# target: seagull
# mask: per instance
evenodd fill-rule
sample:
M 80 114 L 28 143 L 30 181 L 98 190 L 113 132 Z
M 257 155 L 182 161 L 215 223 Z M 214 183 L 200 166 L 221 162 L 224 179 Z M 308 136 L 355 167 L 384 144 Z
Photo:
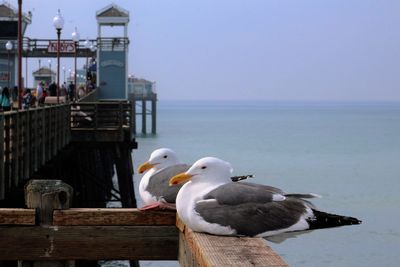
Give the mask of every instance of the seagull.
M 197 161 L 186 171 L 171 178 L 169 182 L 170 186 L 184 184 L 177 195 L 176 204 L 177 213 L 183 222 L 194 231 L 217 235 L 240 236 L 257 236 L 268 237 L 283 233 L 341 226 L 346 225 L 359 224 L 362 222 L 356 218 L 332 214 L 317 210 L 310 202 L 303 198 L 313 198 L 313 194 L 284 194 L 282 190 L 272 187 L 262 185 L 238 182 L 232 183 L 230 177 L 233 170 L 229 162 L 213 157 L 206 157 Z
M 172 149 L 166 148 L 161 148 L 152 152 L 148 161 L 145 162 L 138 167 L 138 173 L 142 174 L 142 173 L 146 172 L 142 178 L 139 185 L 139 192 L 142 199 L 145 204 L 146 205 L 139 210 L 144 210 L 156 208 L 175 209 L 175 202 L 178 192 L 182 185 L 174 187 L 169 187 L 168 184 L 170 178 L 177 174 L 188 170 L 190 166 L 179 161 L 179 160 L 176 154 Z
M 169 148 L 161 148 L 153 151 L 151 154 L 149 159 L 138 167 L 138 173 L 142 174 L 145 173 L 140 182 L 139 187 L 139 192 L 142 199 L 145 204 L 146 205 L 139 210 L 145 210 L 158 208 L 175 210 L 175 201 L 179 190 L 183 185 L 173 187 L 169 187 L 168 182 L 173 176 L 186 171 L 189 169 L 190 165 L 183 163 L 179 160 L 175 151 Z M 230 177 L 232 181 L 238 181 L 247 179 L 253 177 L 252 175 L 243 175 L 237 176 Z

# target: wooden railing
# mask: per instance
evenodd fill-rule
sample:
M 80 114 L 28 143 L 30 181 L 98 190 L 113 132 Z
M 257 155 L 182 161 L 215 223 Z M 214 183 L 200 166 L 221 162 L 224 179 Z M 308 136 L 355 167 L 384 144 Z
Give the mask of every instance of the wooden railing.
M 106 142 L 129 142 L 133 140 L 133 124 L 132 107 L 130 102 L 118 101 L 120 102 L 81 102 L 70 104 L 53 105 L 23 110 L 0 113 L 0 200 L 4 199 L 6 194 L 25 181 L 42 166 L 56 155 L 58 151 L 71 141 Z M 97 91 L 93 91 L 86 99 L 96 99 Z
M 23 110 L 0 113 L 0 154 L 2 158 L 0 158 L 0 200 L 4 198 L 7 192 L 21 184 L 43 165 L 53 157 L 62 148 L 70 141 L 70 127 L 69 123 L 70 119 L 70 106 L 67 104 L 37 108 L 31 108 L 27 110 Z
M 80 102 L 71 104 L 71 119 L 72 141 L 85 141 L 108 142 L 112 141 L 119 142 L 129 141 L 133 139 L 133 132 L 132 128 L 133 124 L 132 107 L 130 102 L 123 101 L 113 102 Z
M 239 237 L 223 237 L 193 232 L 180 221 L 172 211 L 149 211 L 143 212 L 136 209 L 69 209 L 70 198 L 72 194 L 72 188 L 60 181 L 33 180 L 25 188 L 26 203 L 29 209 L 0 209 L 0 260 L 35 260 L 40 261 L 81 260 L 178 260 L 182 266 L 288 266 L 261 238 Z

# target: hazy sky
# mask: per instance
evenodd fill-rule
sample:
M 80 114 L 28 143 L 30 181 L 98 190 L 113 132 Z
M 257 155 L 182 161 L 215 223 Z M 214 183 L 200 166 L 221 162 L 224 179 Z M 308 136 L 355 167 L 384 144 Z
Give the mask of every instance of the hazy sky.
M 157 82 L 158 99 L 247 99 L 278 100 L 387 101 L 400 101 L 400 0 L 394 0 L 202 0 L 114 0 L 113 2 L 130 12 L 129 36 L 130 40 L 129 69 L 131 74 Z M 71 0 L 67 1 L 23 0 L 23 12 L 32 11 L 33 18 L 26 35 L 31 38 L 57 38 L 51 22 L 59 7 L 66 22 L 61 38 L 70 38 L 76 25 L 82 38 L 95 38 L 97 34 L 95 12 L 112 2 L 107 0 L 85 1 Z M 30 61 L 30 72 L 38 66 L 38 59 Z M 61 64 L 72 68 L 72 61 L 65 60 Z M 7 1 L 17 8 L 17 0 Z

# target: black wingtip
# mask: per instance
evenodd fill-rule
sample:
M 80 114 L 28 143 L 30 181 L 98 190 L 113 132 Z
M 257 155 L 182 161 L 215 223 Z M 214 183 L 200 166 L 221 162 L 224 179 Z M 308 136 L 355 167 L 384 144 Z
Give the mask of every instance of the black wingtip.
M 358 225 L 362 223 L 362 221 L 354 217 L 345 216 L 327 213 L 316 210 L 312 210 L 315 216 L 315 218 L 309 220 L 308 222 L 310 226 L 310 229 L 315 229 L 326 228 L 343 226 L 348 225 Z
M 236 182 L 250 178 L 251 178 L 255 177 L 251 174 L 249 175 L 233 176 L 231 178 L 232 181 L 235 182 Z

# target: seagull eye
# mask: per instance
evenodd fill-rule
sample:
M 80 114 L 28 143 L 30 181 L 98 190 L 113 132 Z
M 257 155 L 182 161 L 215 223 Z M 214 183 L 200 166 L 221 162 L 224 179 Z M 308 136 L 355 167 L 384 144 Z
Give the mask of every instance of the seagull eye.
M 206 166 L 202 166 L 201 169 L 206 169 L 207 167 Z
M 164 154 L 163 158 L 167 158 L 169 156 L 165 155 Z

